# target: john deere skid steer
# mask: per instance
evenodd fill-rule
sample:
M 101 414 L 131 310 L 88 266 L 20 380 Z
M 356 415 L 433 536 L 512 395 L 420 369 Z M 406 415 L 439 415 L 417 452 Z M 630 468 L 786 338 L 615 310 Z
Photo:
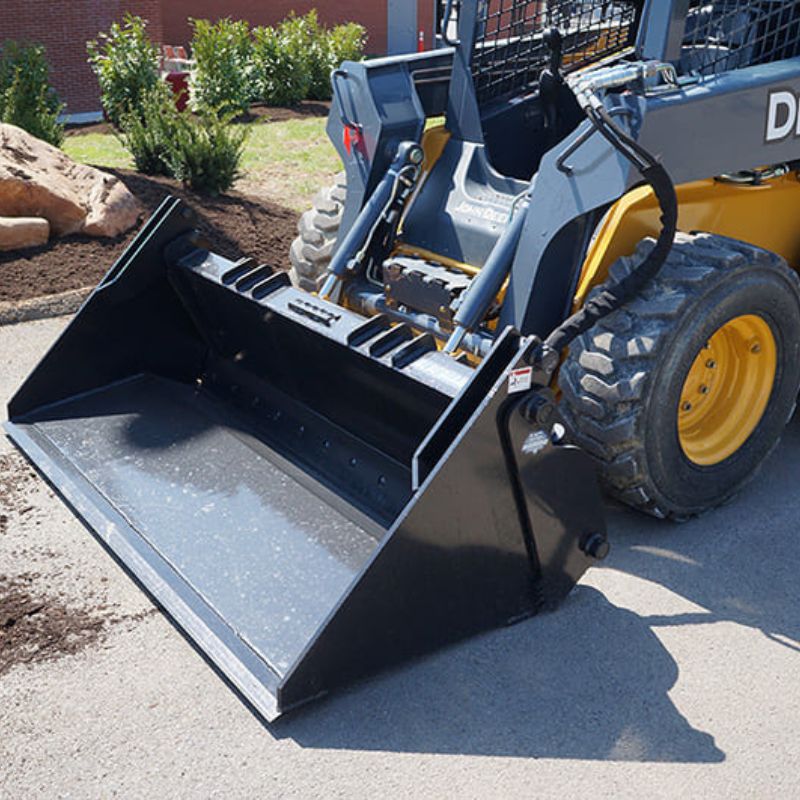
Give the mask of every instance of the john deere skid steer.
M 332 76 L 335 97 L 328 128 L 345 173 L 302 219 L 289 265 L 227 260 L 207 249 L 189 207 L 170 199 L 155 214 L 12 400 L 7 432 L 94 532 L 247 700 L 267 719 L 348 682 L 480 631 L 520 620 L 560 601 L 589 566 L 608 552 L 601 490 L 650 515 L 680 520 L 716 507 L 739 490 L 773 449 L 793 411 L 800 384 L 800 113 L 800 3 L 667 0 L 597 1 L 463 0 L 445 9 L 445 47 L 432 52 L 342 65 Z

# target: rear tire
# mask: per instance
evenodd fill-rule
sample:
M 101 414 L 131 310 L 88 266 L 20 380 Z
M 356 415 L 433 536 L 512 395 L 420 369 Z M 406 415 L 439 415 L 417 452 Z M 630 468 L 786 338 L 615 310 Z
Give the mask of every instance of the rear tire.
M 321 190 L 314 199 L 313 208 L 303 214 L 298 225 L 299 235 L 293 243 L 290 252 L 290 259 L 292 266 L 290 274 L 295 285 L 309 292 L 317 292 L 330 263 L 337 240 L 342 220 L 347 193 L 346 178 L 344 172 L 336 176 L 336 182 L 333 186 Z
M 573 343 L 559 376 L 564 416 L 574 440 L 595 458 L 607 492 L 626 504 L 660 518 L 685 519 L 725 503 L 744 486 L 776 446 L 793 413 L 800 385 L 800 280 L 780 256 L 742 242 L 710 234 L 679 234 L 665 266 L 639 297 L 606 318 Z M 735 343 L 727 359 L 733 388 L 703 380 L 691 383 L 698 368 L 710 368 L 713 382 L 719 365 L 707 353 L 715 347 L 720 330 Z M 651 239 L 640 244 L 636 255 L 619 260 L 611 269 L 612 280 L 625 277 L 653 246 Z M 768 381 L 754 391 L 761 403 L 737 404 L 739 381 L 746 390 L 764 371 L 764 358 L 769 358 Z M 755 338 L 736 337 L 738 320 L 754 321 L 764 340 L 764 352 Z M 712 415 L 701 416 L 699 429 L 686 426 L 686 415 L 699 410 L 701 403 L 711 403 Z M 704 455 L 706 430 L 709 446 L 718 441 L 721 429 L 728 432 L 728 449 L 710 447 L 711 457 Z M 694 410 L 690 387 L 700 392 Z M 739 414 L 746 433 L 731 421 Z

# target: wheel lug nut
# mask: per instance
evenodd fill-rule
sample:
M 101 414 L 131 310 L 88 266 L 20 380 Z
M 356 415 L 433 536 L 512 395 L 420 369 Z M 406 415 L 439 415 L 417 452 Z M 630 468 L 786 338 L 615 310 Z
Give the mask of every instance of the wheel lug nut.
M 706 363 L 706 367 L 710 369 L 714 369 L 717 367 L 717 363 L 713 359 L 709 359 Z
M 755 354 L 759 354 L 761 351 L 761 345 L 758 343 L 756 343 L 751 346 L 751 353 Z
M 707 395 L 710 391 L 708 386 L 704 385 L 701 385 L 699 389 L 700 394 L 703 395 Z
M 690 402 L 684 402 L 681 407 L 682 411 L 687 412 L 691 411 L 693 406 Z

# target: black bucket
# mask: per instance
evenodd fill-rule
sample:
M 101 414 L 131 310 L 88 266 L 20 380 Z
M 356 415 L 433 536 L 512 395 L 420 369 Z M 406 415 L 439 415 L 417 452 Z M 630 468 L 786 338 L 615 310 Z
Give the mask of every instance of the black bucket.
M 207 251 L 194 232 L 194 214 L 177 200 L 168 200 L 155 214 L 10 403 L 8 433 L 94 532 L 252 705 L 268 720 L 338 685 L 477 632 L 521 619 L 562 598 L 603 547 L 604 533 L 601 502 L 591 464 L 578 449 L 553 443 L 553 414 L 534 413 L 547 399 L 508 392 L 509 375 L 521 366 L 533 343 L 507 331 L 477 370 L 439 353 L 433 340 L 380 317 L 367 319 L 292 288 L 286 275 L 247 261 L 232 263 Z

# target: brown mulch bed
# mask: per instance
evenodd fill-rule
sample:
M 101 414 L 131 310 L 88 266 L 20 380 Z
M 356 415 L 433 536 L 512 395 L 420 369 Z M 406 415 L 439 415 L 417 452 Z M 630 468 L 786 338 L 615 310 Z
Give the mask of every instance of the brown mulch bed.
M 267 122 L 279 122 L 310 117 L 327 117 L 330 111 L 330 102 L 305 101 L 294 107 L 275 107 L 255 105 L 251 107 L 249 114 L 238 121 L 250 122 L 260 120 Z M 77 136 L 96 133 L 101 134 L 113 133 L 114 127 L 106 122 L 100 122 L 69 126 L 66 131 L 66 136 Z
M 200 219 L 199 229 L 210 241 L 214 251 L 230 259 L 250 257 L 281 270 L 288 266 L 288 252 L 296 233 L 297 213 L 255 197 L 233 192 L 227 196 L 212 198 L 196 195 L 172 179 L 148 177 L 126 170 L 109 170 L 122 180 L 143 205 L 148 217 L 168 195 L 181 197 L 195 209 Z M 0 302 L 18 301 L 96 285 L 135 235 L 135 230 L 114 239 L 98 239 L 82 236 L 74 236 L 53 240 L 44 246 L 0 255 Z

